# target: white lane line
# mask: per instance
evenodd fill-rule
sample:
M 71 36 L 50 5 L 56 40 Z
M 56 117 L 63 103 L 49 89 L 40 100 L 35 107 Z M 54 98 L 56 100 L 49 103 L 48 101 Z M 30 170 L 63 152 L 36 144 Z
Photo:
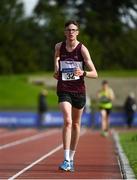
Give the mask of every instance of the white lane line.
M 18 145 L 29 142 L 29 141 L 33 141 L 39 139 L 43 137 L 48 136 L 57 132 L 57 130 L 54 130 L 46 132 L 39 134 L 35 135 L 19 140 L 17 140 L 13 142 L 6 144 L 0 146 L 0 150 L 4 149 Z
M 61 144 L 59 145 L 48 153 L 43 156 L 37 160 L 32 163 L 28 166 L 23 169 L 11 177 L 7 179 L 9 180 L 13 180 L 25 172 L 29 169 L 31 168 L 43 160 L 47 158 L 56 152 L 60 150 L 63 146 L 63 144 Z M 81 134 L 80 136 L 84 135 L 86 131 L 85 129 L 82 129 Z
M 0 138 L 1 138 L 9 136 L 14 136 L 15 135 L 24 133 L 24 134 L 35 131 L 31 129 L 32 130 L 28 129 L 26 130 L 16 130 L 12 132 L 10 131 L 11 132 L 6 132 L 0 136 Z
M 31 168 L 38 163 L 50 156 L 61 149 L 63 146 L 61 143 L 60 145 L 55 148 L 48 153 L 43 156 L 37 160 L 35 161 L 31 164 L 20 171 L 8 179 L 9 180 L 13 180 L 18 177 L 18 176 L 22 174 L 26 171 Z

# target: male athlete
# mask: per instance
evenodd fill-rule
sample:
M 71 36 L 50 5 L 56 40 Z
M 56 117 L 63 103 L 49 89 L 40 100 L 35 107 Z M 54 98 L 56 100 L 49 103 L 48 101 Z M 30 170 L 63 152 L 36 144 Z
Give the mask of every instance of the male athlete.
M 97 72 L 93 63 L 90 56 L 88 49 L 81 43 L 77 39 L 79 32 L 79 25 L 75 20 L 66 22 L 64 31 L 66 39 L 65 41 L 57 43 L 55 46 L 55 68 L 54 77 L 58 80 L 57 87 L 57 92 L 59 105 L 60 109 L 63 114 L 64 122 L 62 137 L 63 141 L 64 155 L 64 161 L 60 164 L 59 169 L 66 171 L 74 171 L 74 156 L 78 142 L 80 134 L 81 115 L 82 115 L 85 104 L 86 98 L 85 88 L 84 77 L 93 78 L 97 78 Z M 88 71 L 83 70 L 86 64 Z

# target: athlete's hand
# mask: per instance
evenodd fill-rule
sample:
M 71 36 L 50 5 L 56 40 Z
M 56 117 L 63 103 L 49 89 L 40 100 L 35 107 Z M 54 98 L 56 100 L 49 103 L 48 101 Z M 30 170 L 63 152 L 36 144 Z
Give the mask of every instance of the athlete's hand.
M 58 72 L 54 72 L 53 77 L 58 80 L 59 76 L 59 72 L 57 71 Z
M 83 76 L 84 71 L 79 68 L 76 68 L 74 72 L 74 75 L 77 76 Z

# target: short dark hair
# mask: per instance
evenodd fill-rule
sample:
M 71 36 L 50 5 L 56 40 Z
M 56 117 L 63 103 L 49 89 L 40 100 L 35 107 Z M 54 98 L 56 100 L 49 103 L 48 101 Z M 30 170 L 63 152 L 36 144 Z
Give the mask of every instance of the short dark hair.
M 79 28 L 79 25 L 77 21 L 73 20 L 70 20 L 65 23 L 65 28 L 69 26 L 70 24 L 74 24 L 75 25 Z
M 107 80 L 103 80 L 102 83 L 102 85 L 108 84 L 108 81 Z

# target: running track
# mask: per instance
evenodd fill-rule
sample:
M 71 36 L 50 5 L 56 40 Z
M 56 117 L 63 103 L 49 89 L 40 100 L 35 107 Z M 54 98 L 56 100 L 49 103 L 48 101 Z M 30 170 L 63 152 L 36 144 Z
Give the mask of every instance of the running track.
M 61 129 L 48 129 L 40 131 L 36 129 L 18 129 L 13 131 L 6 129 L 1 128 L 0 131 L 0 180 L 9 179 L 7 180 L 20 179 L 46 179 L 95 179 L 122 179 L 118 163 L 116 151 L 114 143 L 111 136 L 108 138 L 101 137 L 98 131 L 93 131 L 88 129 L 82 129 L 80 138 L 75 159 L 75 172 L 72 173 L 68 172 L 62 172 L 58 170 L 58 166 L 63 159 L 62 140 Z

